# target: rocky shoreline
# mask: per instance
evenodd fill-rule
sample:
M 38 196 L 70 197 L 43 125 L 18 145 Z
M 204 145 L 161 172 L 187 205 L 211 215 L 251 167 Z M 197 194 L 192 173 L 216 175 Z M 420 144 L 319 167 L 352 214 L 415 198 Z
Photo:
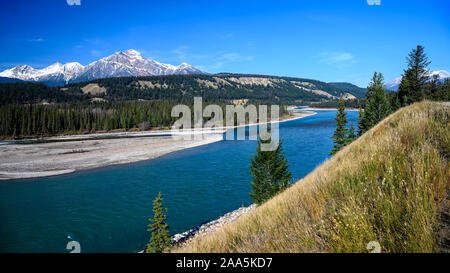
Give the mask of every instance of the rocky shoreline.
M 176 234 L 171 237 L 171 241 L 173 246 L 182 246 L 187 244 L 197 237 L 206 235 L 213 232 L 227 224 L 233 222 L 243 215 L 248 213 L 256 208 L 256 204 L 253 204 L 247 207 L 242 207 L 228 213 L 227 213 L 219 218 L 211 221 L 199 226 L 184 232 Z M 140 253 L 145 253 L 145 249 L 138 252 Z
M 243 215 L 255 209 L 257 205 L 253 204 L 247 207 L 242 207 L 235 210 L 226 214 L 219 218 L 192 229 L 182 233 L 176 234 L 170 239 L 174 245 L 182 245 L 188 243 L 196 237 L 205 235 L 213 232 L 227 224 L 232 222 L 236 220 Z

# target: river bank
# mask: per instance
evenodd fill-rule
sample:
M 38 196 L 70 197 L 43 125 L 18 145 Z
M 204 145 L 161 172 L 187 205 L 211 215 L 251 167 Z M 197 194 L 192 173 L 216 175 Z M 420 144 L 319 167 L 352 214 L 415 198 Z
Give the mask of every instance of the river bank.
M 42 143 L 32 144 L 26 144 L 0 145 L 0 180 L 4 180 L 43 177 L 70 173 L 78 170 L 82 170 L 118 164 L 130 163 L 155 158 L 171 152 L 213 143 L 223 139 L 222 134 L 206 134 L 200 139 L 185 140 L 182 136 L 178 137 L 151 137 L 108 139 L 96 139 L 76 141 Z
M 314 112 L 302 109 L 295 109 L 295 106 L 288 109 L 291 113 L 291 115 L 287 115 L 280 117 L 278 121 L 272 121 L 238 125 L 209 128 L 197 128 L 177 130 L 167 129 L 156 129 L 144 131 L 131 131 L 109 132 L 97 132 L 85 134 L 65 134 L 50 136 L 30 137 L 15 139 L 9 138 L 1 140 L 0 145 L 19 144 L 31 144 L 35 143 L 58 142 L 68 141 L 95 140 L 126 138 L 173 136 L 184 136 L 225 133 L 226 130 L 242 127 L 262 125 L 268 123 L 280 123 L 294 120 L 316 114 Z
M 263 123 L 207 129 L 194 129 L 177 132 L 170 130 L 135 132 L 105 133 L 98 134 L 57 136 L 40 139 L 28 140 L 22 144 L 14 144 L 0 145 L 0 180 L 5 180 L 44 177 L 71 173 L 77 171 L 119 164 L 129 163 L 156 158 L 169 153 L 189 148 L 205 145 L 223 140 L 223 133 L 230 129 L 246 126 L 255 126 Z M 280 123 L 298 119 L 315 114 L 311 112 L 292 112 L 294 114 L 280 118 Z M 190 137 L 196 135 L 200 137 Z
M 252 211 L 256 208 L 255 203 L 247 207 L 241 207 L 222 216 L 216 219 L 211 221 L 189 230 L 185 232 L 176 234 L 171 237 L 171 241 L 174 246 L 181 247 L 190 243 L 194 239 L 201 236 L 204 236 L 217 230 L 221 228 L 227 224 L 231 223 L 235 221 L 242 216 Z M 138 252 L 143 253 L 146 251 L 144 250 Z
M 182 233 L 176 234 L 171 239 L 173 244 L 180 246 L 184 244 L 188 244 L 190 241 L 199 236 L 203 236 L 213 232 L 229 223 L 233 222 L 242 216 L 255 209 L 257 205 L 253 204 L 247 207 L 242 207 L 228 213 L 224 215 L 217 219 L 211 221 L 200 226 L 187 231 Z

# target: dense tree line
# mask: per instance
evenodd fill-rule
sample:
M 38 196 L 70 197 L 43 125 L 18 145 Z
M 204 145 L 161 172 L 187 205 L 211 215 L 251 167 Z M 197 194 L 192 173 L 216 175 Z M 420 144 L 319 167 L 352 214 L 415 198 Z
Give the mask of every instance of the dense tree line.
M 107 89 L 107 93 L 99 96 L 108 99 L 123 99 L 132 100 L 136 99 L 155 100 L 168 99 L 182 101 L 188 101 L 195 97 L 201 96 L 206 101 L 222 101 L 236 99 L 245 99 L 263 101 L 268 101 L 272 103 L 293 104 L 297 101 L 317 101 L 327 98 L 316 94 L 300 89 L 293 84 L 288 79 L 273 77 L 275 79 L 285 79 L 276 84 L 276 86 L 268 85 L 251 85 L 241 84 L 227 79 L 232 78 L 241 77 L 246 75 L 213 76 L 207 75 L 169 75 L 165 76 L 133 77 L 108 78 L 91 81 L 88 83 L 96 83 Z M 73 92 L 79 93 L 86 83 L 76 83 L 65 86 Z M 320 89 L 326 89 L 330 91 L 337 92 L 338 88 L 330 86 L 325 83 L 313 81 L 316 84 L 320 85 Z M 220 79 L 227 80 L 226 82 L 220 82 Z M 215 86 L 208 84 L 213 82 Z M 215 81 L 218 77 L 219 81 Z
M 77 133 L 89 133 L 102 131 L 139 129 L 140 130 L 147 130 L 151 128 L 170 127 L 178 118 L 171 117 L 171 110 L 179 102 L 171 101 L 121 101 L 117 102 L 85 103 L 30 104 L 23 105 L 19 104 L 11 104 L 0 106 L 0 136 L 17 138 L 21 137 L 53 135 L 66 133 L 70 134 Z M 222 108 L 225 120 L 226 104 L 222 102 L 217 104 Z M 280 108 L 280 116 L 287 114 L 286 106 Z M 191 117 L 193 120 L 193 103 L 188 104 L 191 109 Z M 212 103 L 206 103 L 202 106 L 205 107 Z M 270 108 L 268 110 L 269 115 L 270 117 Z M 208 118 L 204 118 L 205 123 Z M 248 114 L 245 119 L 248 120 Z
M 53 102 L 63 102 L 87 100 L 93 97 L 103 98 L 109 100 L 135 100 L 139 99 L 150 100 L 174 100 L 182 102 L 191 100 L 196 96 L 201 96 L 206 101 L 220 101 L 236 99 L 246 99 L 262 101 L 268 101 L 272 103 L 293 104 L 304 102 L 318 101 L 328 99 L 325 97 L 299 88 L 292 82 L 312 84 L 317 88 L 338 97 L 346 92 L 353 93 L 360 97 L 365 90 L 356 86 L 345 83 L 327 83 L 315 80 L 296 78 L 254 75 L 230 74 L 219 74 L 217 75 L 175 75 L 140 77 L 123 77 L 99 79 L 87 82 L 73 83 L 60 87 L 53 87 L 42 84 L 26 82 L 16 83 L 0 84 L 0 98 L 1 104 L 18 103 L 38 103 L 42 101 Z M 270 79 L 274 82 L 270 84 L 243 84 L 235 81 L 241 77 L 246 77 Z M 106 89 L 106 93 L 91 95 L 83 93 L 83 88 L 88 84 L 96 84 Z
M 65 133 L 86 133 L 107 130 L 139 128 L 146 129 L 151 127 L 168 126 L 172 124 L 174 120 L 170 115 L 170 111 L 176 102 L 144 102 L 93 103 L 89 104 L 76 103 L 64 104 L 31 104 L 25 105 L 11 104 L 0 107 L 0 135 L 16 137 L 23 136 L 50 135 Z
M 336 108 L 336 110 L 339 106 L 339 101 L 332 100 L 332 101 L 313 102 L 313 103 L 310 104 L 310 107 L 319 108 Z M 358 99 L 348 99 L 350 100 L 345 100 L 343 101 L 345 108 L 348 108 L 357 109 L 360 107 L 362 100 Z
M 78 90 L 72 90 L 62 91 L 57 87 L 53 87 L 40 83 L 21 82 L 19 83 L 4 83 L 0 84 L 0 105 L 5 105 L 14 103 L 19 104 L 49 102 L 72 102 L 87 101 L 91 98 Z

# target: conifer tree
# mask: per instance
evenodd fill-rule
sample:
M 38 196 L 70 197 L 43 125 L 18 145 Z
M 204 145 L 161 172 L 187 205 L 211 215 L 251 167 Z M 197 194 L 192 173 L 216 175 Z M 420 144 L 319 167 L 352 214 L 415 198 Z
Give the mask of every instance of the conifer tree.
M 287 159 L 285 158 L 281 140 L 279 140 L 279 146 L 273 151 L 261 151 L 261 145 L 270 143 L 270 140 L 258 140 L 257 148 L 257 152 L 251 160 L 250 173 L 252 177 L 250 197 L 252 198 L 255 204 L 260 205 L 281 191 L 289 187 L 292 176 L 291 172 L 289 170 Z
M 400 108 L 401 108 L 401 104 L 396 92 L 390 92 L 388 95 L 389 100 L 391 109 L 391 112 L 394 112 Z
M 152 232 L 150 241 L 145 252 L 150 253 L 161 253 L 165 250 L 171 246 L 171 243 L 169 235 L 169 227 L 167 223 L 166 224 L 167 216 L 163 213 L 167 213 L 167 209 L 162 207 L 162 201 L 163 199 L 159 191 L 157 198 L 153 202 L 153 206 L 154 218 L 150 220 L 151 224 L 149 224 L 150 229 L 148 231 Z
M 364 111 L 362 105 L 359 106 L 358 119 L 358 136 L 361 136 L 366 130 L 364 123 Z
M 365 97 L 366 101 L 368 101 L 372 98 L 376 88 L 381 87 L 383 87 L 384 81 L 384 77 L 382 73 L 374 72 L 372 79 L 367 88 L 367 93 L 366 91 Z
M 366 99 L 364 107 L 364 111 L 360 111 L 358 124 L 359 131 L 360 136 L 383 119 L 390 114 L 391 110 L 390 100 L 388 95 L 384 87 L 384 78 L 382 74 L 375 72 L 374 76 L 369 84 L 368 89 L 371 92 L 369 96 L 366 96 Z
M 450 79 L 445 79 L 443 84 L 440 85 L 438 89 L 438 96 L 439 100 L 448 101 L 450 100 Z
M 353 122 L 348 130 L 348 132 L 346 140 L 346 145 L 347 145 L 353 142 L 357 137 L 358 136 L 355 128 Z
M 430 81 L 428 82 L 426 92 L 426 96 L 428 99 L 437 100 L 439 99 L 438 89 L 439 89 L 441 83 L 440 82 L 440 76 L 437 74 L 436 74 L 432 76 Z
M 391 110 L 389 100 L 387 96 L 387 94 L 384 88 L 382 87 L 377 87 L 373 95 L 373 98 L 369 101 L 368 106 L 368 112 L 370 115 L 369 120 L 370 118 L 370 127 L 372 127 L 382 120 L 383 119 L 390 114 Z
M 371 119 L 372 116 L 371 109 L 369 106 L 373 98 L 375 92 L 377 88 L 383 88 L 384 81 L 384 77 L 382 73 L 375 72 L 367 88 L 367 91 L 365 95 L 364 111 L 359 111 L 358 129 L 359 127 L 358 134 L 361 135 L 368 130 L 374 125 Z
M 370 103 L 370 101 L 366 101 L 365 106 L 363 110 L 361 109 L 359 113 L 358 127 L 359 129 L 359 135 L 361 135 L 363 134 L 370 129 L 373 125 L 371 118 L 372 117 L 371 108 L 369 107 Z
M 345 146 L 347 142 L 348 130 L 346 127 L 347 123 L 348 123 L 346 115 L 345 110 L 344 102 L 342 98 L 340 98 L 339 103 L 338 111 L 336 115 L 335 120 L 337 124 L 337 128 L 335 129 L 334 134 L 332 137 L 334 144 L 333 148 L 330 153 L 330 155 L 334 155 L 339 151 Z
M 413 102 L 422 100 L 425 96 L 425 91 L 427 83 L 429 79 L 429 71 L 427 68 L 431 62 L 429 61 L 427 56 L 424 51 L 424 46 L 419 45 L 410 52 L 407 58 L 407 64 L 408 68 L 404 72 L 400 86 L 399 85 L 398 95 L 401 103 L 408 104 Z

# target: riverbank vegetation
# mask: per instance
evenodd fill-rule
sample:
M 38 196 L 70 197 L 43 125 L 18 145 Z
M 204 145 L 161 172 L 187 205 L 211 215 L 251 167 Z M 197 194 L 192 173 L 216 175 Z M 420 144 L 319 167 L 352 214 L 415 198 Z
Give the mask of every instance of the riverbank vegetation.
M 339 100 L 328 100 L 330 101 L 313 102 L 309 104 L 309 107 L 314 108 L 333 109 L 337 109 L 339 106 Z M 360 99 L 351 99 L 347 100 L 343 100 L 345 108 L 350 109 L 357 109 L 361 106 L 362 100 Z
M 0 138 L 21 138 L 26 137 L 49 136 L 63 134 L 74 134 L 132 130 L 137 131 L 145 131 L 151 129 L 169 128 L 178 118 L 171 117 L 171 109 L 180 102 L 174 101 L 165 101 L 129 101 L 86 103 L 79 102 L 50 104 L 28 104 L 24 105 L 18 104 L 11 104 L 0 107 Z M 280 117 L 288 115 L 287 107 L 282 105 L 280 108 Z M 218 105 L 226 112 L 226 106 L 225 102 L 217 102 Z M 188 106 L 193 110 L 193 102 L 189 102 Z M 203 104 L 203 108 L 211 104 L 211 102 Z M 270 118 L 270 107 L 267 114 Z M 257 108 L 260 102 L 255 102 Z M 208 121 L 208 118 L 204 118 L 204 122 Z M 224 124 L 226 124 L 225 116 L 224 114 Z M 248 115 L 246 119 L 248 122 Z
M 450 188 L 450 167 L 448 162 L 450 151 L 450 108 L 439 103 L 429 102 L 421 102 L 400 109 L 383 120 L 300 181 L 236 221 L 209 235 L 197 238 L 188 245 L 171 250 L 177 252 L 367 252 L 368 243 L 374 241 L 380 244 L 382 252 L 436 252 L 441 250 L 438 246 L 439 221 L 438 212 Z

